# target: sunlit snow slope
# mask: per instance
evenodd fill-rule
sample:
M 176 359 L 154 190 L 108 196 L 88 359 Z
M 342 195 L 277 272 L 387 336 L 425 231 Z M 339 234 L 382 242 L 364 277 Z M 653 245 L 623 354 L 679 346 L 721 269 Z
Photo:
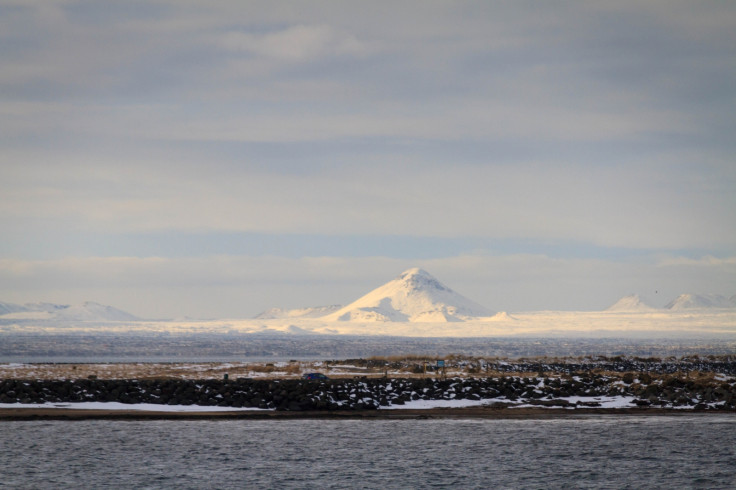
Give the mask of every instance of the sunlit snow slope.
M 326 321 L 384 322 L 450 322 L 465 321 L 472 318 L 493 316 L 493 312 L 448 288 L 424 270 L 413 268 L 402 273 L 397 278 L 374 290 L 352 303 L 333 313 L 322 318 Z
M 736 307 L 736 296 L 729 299 L 724 296 L 715 294 L 699 294 L 687 293 L 679 296 L 674 300 L 664 307 L 671 310 L 683 310 L 709 308 L 732 308 Z
M 63 305 L 48 303 L 30 303 L 22 306 L 9 303 L 0 303 L 0 319 L 9 320 L 41 320 L 61 322 L 96 321 L 135 321 L 140 320 L 136 316 L 113 307 L 93 302 L 86 302 L 80 305 Z
M 295 309 L 272 308 L 265 311 L 254 317 L 256 319 L 273 319 L 296 318 L 319 318 L 334 312 L 342 308 L 342 305 L 329 305 L 331 306 L 310 307 Z
M 624 297 L 605 310 L 608 311 L 627 311 L 634 312 L 638 311 L 640 312 L 655 311 L 655 309 L 647 304 L 636 294 L 632 294 Z

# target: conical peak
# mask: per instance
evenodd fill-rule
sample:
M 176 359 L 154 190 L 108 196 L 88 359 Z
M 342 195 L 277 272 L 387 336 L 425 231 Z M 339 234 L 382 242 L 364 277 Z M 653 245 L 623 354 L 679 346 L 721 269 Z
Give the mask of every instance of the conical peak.
M 405 271 L 398 276 L 397 280 L 413 290 L 436 289 L 434 290 L 450 291 L 450 289 L 443 285 L 435 278 L 430 274 L 422 269 L 418 268 L 412 268 Z
M 654 309 L 645 302 L 636 294 L 631 294 L 623 297 L 607 309 L 607 311 L 635 311 L 652 310 Z
M 354 302 L 323 318 L 327 320 L 350 321 L 368 321 L 431 322 L 464 321 L 469 318 L 492 316 L 492 312 L 446 287 L 423 269 L 413 268 L 405 271 L 394 279 L 368 293 Z
M 420 268 L 410 268 L 400 274 L 397 278 L 402 280 L 411 278 L 416 276 L 433 277 L 429 273 L 424 270 Z

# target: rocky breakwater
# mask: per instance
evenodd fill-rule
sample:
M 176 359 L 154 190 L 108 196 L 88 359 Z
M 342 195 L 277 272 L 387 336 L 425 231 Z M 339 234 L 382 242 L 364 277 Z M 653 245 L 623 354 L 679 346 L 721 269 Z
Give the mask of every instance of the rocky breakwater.
M 66 380 L 34 380 L 12 379 L 0 380 L 0 404 L 27 404 L 92 402 L 120 402 L 128 404 L 146 403 L 168 405 L 191 405 L 300 411 L 313 410 L 369 410 L 402 405 L 418 400 L 467 400 L 482 401 L 499 406 L 527 405 L 545 407 L 599 407 L 601 397 L 627 397 L 629 406 L 718 410 L 736 410 L 736 377 L 711 374 L 707 376 L 675 375 L 653 376 L 647 373 L 626 373 L 614 376 L 584 372 L 579 374 L 558 376 L 512 376 L 439 379 L 435 378 L 366 378 L 334 379 L 317 381 L 286 379 L 263 380 L 245 379 L 223 380 L 150 379 L 142 380 L 108 380 L 88 379 Z

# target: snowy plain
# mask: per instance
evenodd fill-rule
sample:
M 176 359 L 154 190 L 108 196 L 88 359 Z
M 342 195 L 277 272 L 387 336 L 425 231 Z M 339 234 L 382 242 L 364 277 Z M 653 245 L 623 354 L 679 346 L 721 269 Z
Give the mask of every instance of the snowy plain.
M 0 333 L 46 334 L 79 333 L 262 334 L 383 336 L 417 337 L 442 337 L 557 336 L 597 338 L 615 336 L 658 338 L 671 338 L 701 336 L 736 336 L 736 297 L 683 294 L 664 309 L 651 308 L 636 295 L 624 297 L 606 311 L 568 311 L 494 312 L 454 291 L 422 269 L 411 268 L 344 307 L 337 306 L 305 308 L 293 310 L 271 309 L 252 319 L 146 321 L 112 307 L 90 302 L 75 306 L 38 303 L 23 305 L 0 303 Z
M 329 321 L 320 318 L 272 319 L 240 319 L 165 321 L 128 321 L 120 322 L 78 321 L 67 323 L 23 322 L 0 324 L 0 333 L 48 334 L 79 333 L 127 333 L 198 334 L 202 333 L 221 334 L 270 334 L 388 336 L 429 337 L 567 336 L 601 338 L 615 335 L 640 338 L 671 338 L 699 336 L 736 336 L 736 312 L 732 310 L 703 310 L 699 311 L 622 312 L 618 311 L 591 312 L 548 311 L 509 313 L 502 312 L 490 317 L 476 318 L 461 322 Z

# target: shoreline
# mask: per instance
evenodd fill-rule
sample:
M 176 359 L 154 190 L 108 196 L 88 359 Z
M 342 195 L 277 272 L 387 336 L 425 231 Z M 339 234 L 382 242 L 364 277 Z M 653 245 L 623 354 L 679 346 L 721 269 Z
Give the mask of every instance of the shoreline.
M 667 413 L 716 411 L 720 413 L 736 411 L 736 359 L 694 358 L 682 361 L 629 358 L 569 359 L 543 359 L 511 361 L 453 358 L 449 373 L 433 376 L 423 373 L 428 363 L 416 358 L 388 359 L 357 359 L 306 364 L 296 361 L 257 365 L 232 364 L 120 365 L 7 365 L 5 376 L 0 371 L 0 419 L 49 417 L 62 418 L 252 418 L 368 418 L 445 417 L 508 418 L 530 414 L 536 417 L 550 417 L 558 411 L 568 417 L 570 413 L 584 414 Z M 303 373 L 328 371 L 330 376 L 317 380 L 303 378 Z M 285 411 L 301 415 L 282 415 Z
M 617 416 L 642 416 L 725 415 L 736 416 L 736 410 L 707 410 L 652 408 L 527 408 L 466 407 L 468 408 L 437 408 L 425 409 L 361 410 L 286 411 L 270 410 L 248 411 L 224 411 L 180 412 L 125 410 L 98 410 L 63 408 L 0 408 L 0 422 L 10 421 L 59 420 L 75 421 L 80 420 L 231 420 L 235 419 L 264 420 L 326 419 L 343 420 L 462 419 L 549 419 L 596 415 Z

